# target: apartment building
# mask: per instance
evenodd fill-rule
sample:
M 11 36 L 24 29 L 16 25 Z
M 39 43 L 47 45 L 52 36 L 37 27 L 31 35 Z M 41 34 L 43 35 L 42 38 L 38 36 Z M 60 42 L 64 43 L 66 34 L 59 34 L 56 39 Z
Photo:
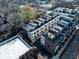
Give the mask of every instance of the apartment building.
M 35 20 L 35 21 L 28 24 L 24 26 L 23 25 L 23 30 L 27 33 L 29 38 L 30 38 L 32 42 L 35 42 L 40 36 L 46 32 L 48 32 L 49 28 L 50 28 L 56 24 L 58 21 L 59 23 L 59 18 L 61 17 L 56 14 L 55 15 L 51 14 L 53 15 L 46 15 L 40 18 L 37 19 L 39 20 Z
M 63 20 L 62 20 L 62 16 L 65 18 L 63 19 L 68 18 L 66 19 L 71 19 L 71 21 L 73 17 L 75 20 L 75 16 L 76 15 L 72 14 L 73 9 L 63 8 L 60 7 L 58 8 L 55 9 L 56 12 L 53 12 L 53 11 L 50 13 L 49 13 L 46 15 L 40 18 L 38 18 L 38 20 L 33 21 L 35 22 L 30 22 L 30 23 L 24 26 L 23 25 L 23 29 L 27 34 L 29 38 L 29 40 L 30 38 L 32 42 L 34 42 L 39 38 L 40 38 L 41 35 L 47 32 L 48 32 L 49 29 L 54 26 L 54 28 L 59 27 L 61 31 L 63 28 L 55 24 L 57 24 L 61 19 L 62 21 L 59 23 L 68 24 L 68 22 Z M 64 9 L 67 9 L 66 12 L 63 12 Z M 68 12 L 68 13 L 67 14 L 67 12 Z

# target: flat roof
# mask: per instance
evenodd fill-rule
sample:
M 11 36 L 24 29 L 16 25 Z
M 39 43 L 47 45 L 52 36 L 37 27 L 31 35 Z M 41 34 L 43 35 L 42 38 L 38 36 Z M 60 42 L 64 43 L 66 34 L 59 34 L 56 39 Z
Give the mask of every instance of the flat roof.
M 25 44 L 25 40 L 24 42 L 21 37 L 17 36 L 14 37 L 5 41 L 1 43 L 0 44 L 0 58 L 3 59 L 19 59 L 19 55 L 20 56 L 31 49 L 31 48 L 26 42 Z

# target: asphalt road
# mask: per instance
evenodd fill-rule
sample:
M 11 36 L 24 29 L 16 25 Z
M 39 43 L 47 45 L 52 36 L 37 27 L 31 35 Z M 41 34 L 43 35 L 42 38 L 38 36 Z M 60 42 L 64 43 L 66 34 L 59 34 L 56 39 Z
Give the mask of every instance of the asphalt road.
M 69 45 L 61 57 L 61 59 L 75 59 L 76 54 L 79 50 L 79 32 L 78 30 L 72 40 L 72 43 L 71 41 Z

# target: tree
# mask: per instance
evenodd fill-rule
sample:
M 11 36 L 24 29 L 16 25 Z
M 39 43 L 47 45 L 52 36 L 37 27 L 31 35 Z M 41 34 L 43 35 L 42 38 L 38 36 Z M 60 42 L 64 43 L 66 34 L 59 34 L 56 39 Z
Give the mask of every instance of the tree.
M 15 33 L 19 30 L 17 29 L 20 29 L 21 28 L 23 24 L 18 14 L 16 13 L 12 14 L 9 14 L 7 20 L 11 27 L 11 31 Z
M 24 22 L 28 22 L 32 20 L 32 21 L 36 18 L 36 14 L 33 8 L 29 6 L 25 5 L 21 5 L 23 6 L 20 6 L 23 16 L 22 14 L 22 18 Z

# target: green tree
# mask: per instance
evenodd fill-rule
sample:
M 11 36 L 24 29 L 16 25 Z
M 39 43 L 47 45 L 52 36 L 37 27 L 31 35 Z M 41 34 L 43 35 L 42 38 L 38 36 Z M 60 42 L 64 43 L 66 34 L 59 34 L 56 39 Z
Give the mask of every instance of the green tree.
M 23 22 L 28 22 L 32 20 L 32 21 L 36 18 L 36 14 L 33 8 L 29 6 L 25 5 L 22 5 L 21 8 L 21 10 L 23 14 L 22 16 Z

